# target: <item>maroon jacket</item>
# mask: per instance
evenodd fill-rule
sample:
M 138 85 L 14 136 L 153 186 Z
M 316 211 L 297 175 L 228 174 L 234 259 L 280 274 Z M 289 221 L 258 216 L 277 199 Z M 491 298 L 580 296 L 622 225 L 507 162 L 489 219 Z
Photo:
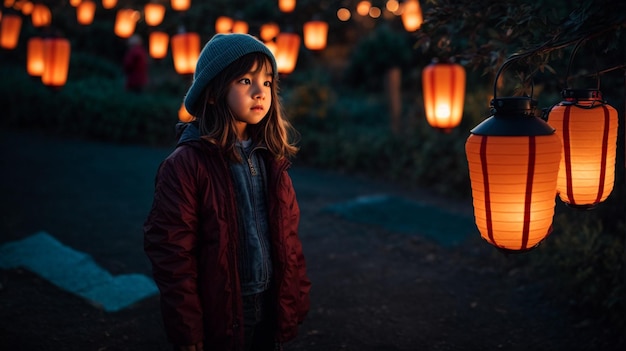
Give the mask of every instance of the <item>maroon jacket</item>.
M 145 251 L 153 265 L 153 275 L 161 295 L 161 309 L 166 332 L 170 341 L 178 345 L 191 345 L 203 340 L 206 350 L 237 350 L 242 348 L 243 340 L 242 303 L 236 257 L 238 241 L 237 214 L 232 176 L 226 159 L 216 146 L 203 140 L 194 140 L 179 145 L 173 153 L 163 161 L 157 173 L 153 205 L 144 226 Z M 311 284 L 306 274 L 304 257 L 298 231 L 300 213 L 291 179 L 287 172 L 290 162 L 286 160 L 277 161 L 265 154 L 268 179 L 268 203 L 274 271 L 272 295 L 274 299 L 277 319 L 276 339 L 282 343 L 296 337 L 298 327 L 309 310 L 309 292 Z
M 148 82 L 148 55 L 145 50 L 141 45 L 133 45 L 125 55 L 123 61 L 123 65 L 125 76 L 126 74 L 125 88 L 129 90 L 141 90 Z

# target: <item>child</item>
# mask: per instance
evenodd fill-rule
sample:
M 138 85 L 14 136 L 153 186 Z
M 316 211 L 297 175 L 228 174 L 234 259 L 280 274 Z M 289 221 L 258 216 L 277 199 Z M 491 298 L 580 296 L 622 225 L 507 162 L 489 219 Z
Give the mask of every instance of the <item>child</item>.
M 216 34 L 204 47 L 198 60 L 193 82 L 184 99 L 187 110 L 197 118 L 197 122 L 186 124 L 176 148 L 162 163 L 157 172 L 153 205 L 144 225 L 145 252 L 152 263 L 154 279 L 160 290 L 162 315 L 167 335 L 177 350 L 273 350 L 294 337 L 309 308 L 309 292 L 311 284 L 306 274 L 302 246 L 298 236 L 299 210 L 293 186 L 287 170 L 297 149 L 289 140 L 291 126 L 283 117 L 277 94 L 277 68 L 274 56 L 262 42 L 247 34 Z

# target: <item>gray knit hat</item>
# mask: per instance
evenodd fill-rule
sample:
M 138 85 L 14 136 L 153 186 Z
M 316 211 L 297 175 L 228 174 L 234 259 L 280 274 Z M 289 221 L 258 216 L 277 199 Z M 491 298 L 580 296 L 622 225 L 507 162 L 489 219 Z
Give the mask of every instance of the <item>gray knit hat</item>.
M 184 99 L 184 104 L 187 110 L 192 114 L 203 91 L 211 80 L 230 64 L 246 54 L 257 52 L 265 54 L 269 57 L 272 67 L 274 75 L 278 76 L 276 61 L 272 52 L 268 49 L 266 45 L 254 37 L 248 34 L 231 33 L 231 34 L 215 34 L 204 47 L 201 52 L 196 65 L 193 82 Z

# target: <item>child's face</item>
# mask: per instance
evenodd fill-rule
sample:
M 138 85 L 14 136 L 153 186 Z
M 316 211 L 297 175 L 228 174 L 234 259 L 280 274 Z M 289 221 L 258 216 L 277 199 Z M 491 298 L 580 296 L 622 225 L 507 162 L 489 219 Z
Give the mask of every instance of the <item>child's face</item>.
M 231 110 L 234 114 L 240 128 L 240 137 L 244 137 L 243 133 L 247 124 L 257 124 L 268 114 L 272 101 L 272 87 L 273 73 L 269 62 L 266 62 L 260 70 L 256 62 L 250 71 L 231 83 L 227 95 L 227 102 Z

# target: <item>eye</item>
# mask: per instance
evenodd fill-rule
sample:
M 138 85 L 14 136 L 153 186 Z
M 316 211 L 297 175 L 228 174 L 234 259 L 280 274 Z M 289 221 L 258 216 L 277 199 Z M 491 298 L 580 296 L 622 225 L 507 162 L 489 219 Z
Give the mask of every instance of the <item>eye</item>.
M 265 83 L 264 81 L 264 86 L 269 87 L 273 86 L 272 85 L 272 81 L 266 81 Z
M 239 80 L 239 83 L 248 85 L 251 84 L 251 80 L 248 78 L 243 78 Z

